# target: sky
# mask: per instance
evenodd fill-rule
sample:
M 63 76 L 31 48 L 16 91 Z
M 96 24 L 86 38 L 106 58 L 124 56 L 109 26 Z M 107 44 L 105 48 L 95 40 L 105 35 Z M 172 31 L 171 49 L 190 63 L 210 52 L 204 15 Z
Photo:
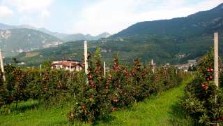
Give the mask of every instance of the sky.
M 222 3 L 223 3 L 223 0 L 0 0 L 0 23 L 12 25 L 28 25 L 33 26 L 39 28 L 43 27 L 51 31 L 63 33 L 79 33 L 95 35 L 99 34 L 103 32 L 108 32 L 112 34 L 116 33 L 138 22 L 146 21 L 150 21 L 164 19 L 170 19 L 176 17 L 184 17 L 199 11 L 203 11 L 211 9 Z

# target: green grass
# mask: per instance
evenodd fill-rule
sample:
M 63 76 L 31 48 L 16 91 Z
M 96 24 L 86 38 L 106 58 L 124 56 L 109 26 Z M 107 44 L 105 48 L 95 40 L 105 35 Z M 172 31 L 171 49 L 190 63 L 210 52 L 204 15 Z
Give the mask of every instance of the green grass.
M 179 102 L 180 104 L 180 99 L 183 95 L 183 91 L 186 84 L 190 80 L 183 82 L 184 83 L 180 86 L 176 88 L 171 89 L 159 95 L 155 96 L 153 96 L 143 102 L 135 103 L 131 108 L 124 110 L 115 112 L 112 114 L 112 118 L 110 122 L 104 123 L 99 121 L 99 125 L 104 126 L 104 125 L 121 126 L 123 125 L 128 126 L 188 126 L 192 125 L 192 121 L 191 120 L 184 112 L 181 108 Z
M 185 86 L 188 81 L 184 83 L 178 87 L 171 89 L 156 96 L 153 96 L 147 99 L 143 102 L 136 103 L 130 108 L 114 112 L 112 114 L 111 118 L 108 119 L 107 122 L 100 121 L 95 125 L 103 126 L 107 126 L 105 125 L 112 126 L 176 126 L 181 126 L 192 125 L 190 120 L 185 114 L 180 107 L 179 103 L 180 101 L 180 97 L 182 97 L 184 92 L 183 91 Z M 67 102 L 65 105 L 61 106 L 52 107 L 47 109 L 41 105 L 38 105 L 37 101 L 29 100 L 31 101 L 19 103 L 17 109 L 15 109 L 15 104 L 11 106 L 11 114 L 4 114 L 0 115 L 0 126 L 31 126 L 29 125 L 36 126 L 55 126 L 68 125 L 67 116 L 66 118 L 67 113 L 71 110 L 72 106 L 71 102 Z M 90 125 L 88 124 L 76 123 L 73 125 Z M 1 109 L 1 111 L 7 111 L 7 109 Z
M 12 105 L 11 107 L 11 111 L 13 111 L 9 114 L 6 114 L 0 115 L 0 126 L 31 126 L 29 125 L 36 126 L 52 126 L 59 125 L 57 126 L 63 125 L 67 125 L 67 120 L 66 115 L 71 109 L 72 104 L 67 104 L 64 106 L 59 106 L 51 108 L 48 108 L 48 109 L 41 105 L 39 106 L 37 102 L 31 100 L 27 102 L 23 102 L 19 104 L 17 109 L 15 111 L 15 105 Z

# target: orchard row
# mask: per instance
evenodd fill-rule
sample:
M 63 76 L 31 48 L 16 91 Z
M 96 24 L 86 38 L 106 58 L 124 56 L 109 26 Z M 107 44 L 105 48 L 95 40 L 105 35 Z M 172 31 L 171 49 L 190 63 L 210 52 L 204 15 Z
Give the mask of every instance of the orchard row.
M 220 67 L 219 66 L 220 81 L 219 88 L 217 88 L 213 81 L 214 71 L 213 72 L 214 61 L 213 52 L 209 52 L 208 54 L 201 58 L 198 64 L 197 68 L 197 72 L 194 79 L 191 83 L 186 86 L 185 91 L 185 95 L 182 101 L 182 106 L 195 121 L 195 125 L 199 124 L 204 125 L 215 125 L 218 123 L 222 123 L 223 121 L 223 88 L 222 90 L 223 82 L 222 65 L 219 61 Z
M 134 60 L 133 66 L 126 66 L 120 64 L 118 58 L 114 58 L 113 64 L 108 72 L 104 78 L 102 63 L 99 56 L 95 55 L 93 57 L 88 59 L 89 63 L 89 72 L 87 76 L 87 81 L 80 85 L 79 90 L 75 98 L 76 103 L 72 111 L 68 115 L 69 120 L 72 122 L 78 120 L 90 123 L 94 123 L 98 120 L 109 118 L 110 113 L 117 110 L 121 108 L 131 106 L 135 102 L 141 101 L 151 96 L 159 93 L 173 87 L 178 86 L 181 82 L 183 78 L 187 76 L 187 74 L 172 67 L 158 67 L 154 69 L 152 65 L 144 65 L 138 60 Z
M 99 55 L 95 54 L 91 57 L 88 58 L 89 67 L 87 76 L 83 71 L 77 72 L 72 72 L 61 70 L 53 70 L 49 67 L 41 70 L 37 69 L 23 69 L 9 65 L 5 66 L 6 82 L 3 81 L 1 72 L 0 77 L 0 107 L 9 105 L 12 103 L 16 103 L 30 99 L 34 99 L 39 101 L 39 103 L 43 103 L 47 105 L 51 104 L 55 104 L 60 101 L 73 100 L 76 102 L 72 110 L 68 114 L 68 119 L 72 122 L 76 120 L 93 123 L 98 120 L 108 117 L 110 113 L 124 107 L 131 106 L 134 102 L 141 101 L 153 95 L 174 87 L 180 84 L 183 78 L 186 74 L 172 67 L 156 67 L 154 73 L 153 68 L 150 64 L 144 66 L 139 60 L 135 60 L 132 66 L 127 66 L 119 64 L 118 58 L 115 58 L 110 70 L 106 72 L 106 77 L 103 72 L 104 72 Z

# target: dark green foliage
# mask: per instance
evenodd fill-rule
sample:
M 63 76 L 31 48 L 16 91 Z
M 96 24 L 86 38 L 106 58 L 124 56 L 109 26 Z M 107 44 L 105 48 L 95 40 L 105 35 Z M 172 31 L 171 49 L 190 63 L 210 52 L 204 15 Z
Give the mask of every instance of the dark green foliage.
M 213 59 L 213 52 L 210 52 L 202 58 L 199 62 L 199 63 L 197 67 L 197 74 L 192 82 L 186 86 L 185 91 L 185 95 L 183 99 L 182 104 L 185 109 L 197 122 L 198 120 L 200 124 L 205 125 L 210 125 L 210 124 L 223 121 L 222 119 L 223 115 L 223 98 L 222 89 L 217 89 L 214 83 L 212 78 L 213 74 L 213 68 L 214 64 Z M 222 74 L 222 71 L 219 73 Z
M 3 78 L 3 74 L 4 73 L 0 72 L 0 107 L 6 104 L 7 96 L 8 98 L 8 93 L 5 85 L 4 84 Z
M 176 69 L 169 67 L 158 68 L 154 74 L 150 65 L 145 66 L 137 59 L 135 60 L 133 65 L 128 68 L 125 66 L 120 64 L 118 58 L 114 58 L 113 66 L 106 75 L 104 78 L 100 57 L 100 53 L 95 53 L 89 60 L 89 72 L 87 76 L 87 80 L 80 85 L 80 92 L 76 96 L 76 103 L 72 111 L 68 114 L 68 118 L 72 123 L 76 120 L 84 121 L 85 122 L 94 123 L 98 120 L 103 119 L 109 117 L 109 113 L 116 110 L 120 108 L 131 106 L 134 102 L 141 101 L 150 96 L 176 86 L 181 82 L 182 78 L 182 74 L 179 70 L 176 74 Z
M 87 77 L 83 72 L 71 72 L 67 71 L 50 69 L 48 63 L 43 66 L 41 70 L 36 68 L 30 68 L 22 69 L 22 68 L 9 65 L 5 67 L 6 75 L 6 82 L 1 82 L 0 106 L 7 106 L 16 101 L 16 103 L 30 99 L 38 100 L 38 102 L 43 104 L 47 107 L 58 103 L 62 101 L 71 100 L 75 100 L 76 102 L 72 111 L 68 115 L 68 119 L 72 122 L 75 120 L 79 120 L 91 123 L 94 123 L 98 120 L 107 118 L 111 112 L 121 108 L 131 106 L 134 102 L 141 101 L 148 97 L 178 85 L 181 82 L 183 75 L 180 71 L 176 72 L 176 69 L 169 67 L 157 67 L 154 74 L 152 71 L 152 66 L 142 64 L 139 59 L 134 60 L 133 66 L 128 66 L 122 65 L 116 57 L 111 68 L 104 76 L 101 60 L 100 49 L 98 48 L 94 54 L 88 58 L 89 68 Z
M 47 68 L 42 68 L 41 70 L 34 68 L 30 69 L 23 69 L 9 65 L 5 66 L 6 76 L 6 82 L 3 82 L 2 78 L 2 74 L 1 73 L 0 86 L 1 87 L 0 94 L 1 99 L 0 102 L 0 106 L 6 105 L 10 105 L 12 102 L 27 101 L 28 99 L 32 99 L 37 100 L 41 103 L 43 103 L 47 106 L 61 102 L 66 100 L 69 98 L 74 97 L 75 93 L 79 92 L 77 85 L 77 83 L 81 82 L 81 79 L 77 79 L 82 76 L 81 72 L 79 73 L 60 70 L 52 70 L 46 67 Z
M 79 119 L 83 121 L 91 123 L 95 122 L 95 120 L 102 119 L 102 118 L 107 116 L 110 110 L 109 109 L 111 108 L 109 102 L 110 102 L 108 98 L 108 90 L 101 90 L 105 88 L 105 86 L 106 80 L 103 75 L 103 68 L 100 61 L 100 54 L 98 49 L 93 56 L 95 58 L 90 58 L 90 55 L 88 58 L 89 62 L 89 66 L 87 78 L 85 77 L 81 79 L 85 80 L 83 82 L 79 84 L 80 91 L 76 96 L 76 104 L 73 111 L 71 111 L 68 115 L 69 120 L 73 122 L 74 118 Z

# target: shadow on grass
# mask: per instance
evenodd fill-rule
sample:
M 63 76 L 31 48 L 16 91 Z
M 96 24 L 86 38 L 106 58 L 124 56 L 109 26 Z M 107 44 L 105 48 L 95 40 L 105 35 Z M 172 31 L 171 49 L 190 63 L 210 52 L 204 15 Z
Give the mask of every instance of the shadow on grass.
M 183 108 L 180 103 L 180 101 L 177 102 L 173 105 L 171 107 L 171 112 L 170 110 L 171 118 L 170 120 L 169 118 L 169 122 L 174 126 L 201 126 L 198 122 L 193 120 L 186 112 Z
M 21 113 L 22 111 L 22 113 L 28 110 L 31 110 L 36 109 L 40 106 L 39 105 L 38 101 L 32 100 L 27 100 L 29 101 L 24 101 L 17 103 L 19 104 L 13 103 L 10 105 L 5 106 L 0 109 L 0 113 L 3 114 L 17 113 Z
M 98 121 L 97 121 L 92 125 L 95 126 L 101 123 L 106 124 L 108 124 L 115 120 L 117 118 L 114 116 L 112 116 L 110 112 L 110 115 L 106 116 L 108 117 L 104 117 Z

